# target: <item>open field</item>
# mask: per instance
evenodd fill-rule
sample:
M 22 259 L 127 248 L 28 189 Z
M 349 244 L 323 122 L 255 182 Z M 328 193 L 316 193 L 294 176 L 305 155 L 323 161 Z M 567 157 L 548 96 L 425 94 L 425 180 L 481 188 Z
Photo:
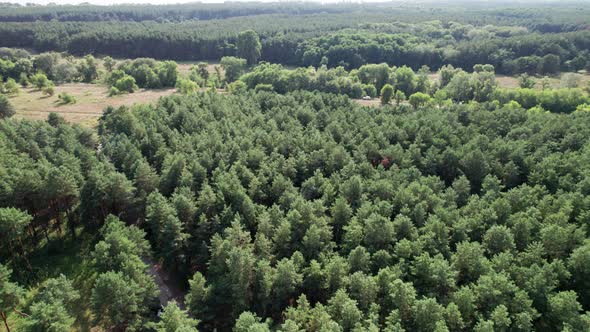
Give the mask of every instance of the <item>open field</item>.
M 174 88 L 154 90 L 147 90 L 143 89 L 134 93 L 109 97 L 107 87 L 103 85 L 95 84 L 73 83 L 56 86 L 54 96 L 45 96 L 39 91 L 32 88 L 21 89 L 20 94 L 10 97 L 11 103 L 15 106 L 17 118 L 40 119 L 46 119 L 50 112 L 54 112 L 58 113 L 64 117 L 67 122 L 80 123 L 91 126 L 95 124 L 96 120 L 107 106 L 119 106 L 126 105 L 130 106 L 136 103 L 143 103 L 157 101 L 160 97 L 169 95 L 175 92 Z M 57 96 L 64 91 L 76 98 L 77 102 L 73 104 L 64 105 L 60 104 Z

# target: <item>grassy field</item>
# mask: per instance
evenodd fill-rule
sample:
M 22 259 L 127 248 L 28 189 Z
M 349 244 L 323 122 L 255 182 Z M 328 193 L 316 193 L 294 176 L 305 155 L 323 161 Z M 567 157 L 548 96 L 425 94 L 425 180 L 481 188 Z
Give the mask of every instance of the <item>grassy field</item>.
M 21 89 L 20 93 L 9 97 L 16 110 L 16 117 L 39 120 L 45 120 L 50 112 L 55 112 L 64 117 L 66 121 L 91 126 L 95 125 L 99 116 L 107 106 L 130 106 L 136 103 L 148 103 L 157 101 L 161 97 L 170 95 L 176 92 L 174 88 L 154 90 L 142 89 L 134 93 L 108 97 L 108 86 L 101 84 L 70 83 L 56 86 L 54 96 L 45 96 L 38 90 L 31 88 Z M 199 63 L 194 61 L 178 62 L 180 76 L 185 76 L 189 74 L 191 66 Z M 64 105 L 60 103 L 57 96 L 64 92 L 76 97 L 77 103 Z M 208 65 L 208 70 L 211 74 L 215 73 L 215 66 L 219 66 L 218 62 L 210 61 Z M 98 59 L 99 69 L 104 70 L 102 59 Z
M 95 84 L 73 83 L 56 86 L 54 96 L 45 96 L 39 91 L 32 88 L 21 89 L 20 94 L 10 97 L 10 101 L 14 106 L 16 110 L 16 117 L 41 120 L 46 119 L 50 112 L 54 112 L 58 113 L 64 117 L 66 121 L 92 126 L 96 123 L 97 118 L 101 115 L 104 109 L 108 106 L 114 106 L 116 107 L 124 105 L 130 106 L 136 103 L 156 102 L 160 97 L 169 95 L 175 92 L 175 89 L 147 90 L 143 89 L 134 93 L 108 97 L 108 89 L 105 85 Z M 61 105 L 57 96 L 64 91 L 76 98 L 77 102 L 73 104 Z

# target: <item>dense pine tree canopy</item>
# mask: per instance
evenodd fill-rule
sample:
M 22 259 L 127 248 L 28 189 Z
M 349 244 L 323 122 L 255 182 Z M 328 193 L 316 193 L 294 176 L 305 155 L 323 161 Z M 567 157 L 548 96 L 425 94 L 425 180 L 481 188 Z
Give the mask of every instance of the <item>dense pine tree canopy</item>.
M 2 192 L 2 215 L 3 233 L 9 241 L 3 243 L 2 254 L 13 262 L 25 262 L 27 249 L 49 229 L 61 226 L 49 219 L 73 208 L 82 216 L 76 220 L 88 229 L 102 228 L 92 256 L 99 274 L 91 296 L 97 324 L 107 327 L 123 326 L 139 328 L 151 318 L 148 308 L 154 306 L 153 284 L 141 259 L 149 250 L 190 282 L 186 302 L 188 313 L 199 321 L 203 330 L 217 329 L 242 328 L 314 330 L 329 329 L 344 330 L 399 329 L 429 331 L 439 328 L 454 330 L 504 326 L 510 330 L 588 329 L 587 256 L 588 175 L 583 165 L 588 158 L 589 119 L 587 111 L 565 115 L 525 111 L 514 105 L 499 107 L 493 104 L 449 105 L 441 108 L 400 106 L 375 109 L 359 106 L 342 96 L 304 92 L 283 95 L 264 92 L 238 95 L 196 94 L 163 98 L 157 105 L 107 110 L 99 125 L 99 141 L 79 126 L 12 120 L 2 121 Z M 67 301 L 46 296 L 35 301 L 32 311 L 36 316 L 56 303 Z M 171 306 L 166 315 L 186 315 Z M 127 226 L 111 214 L 137 226 Z M 195 325 L 186 317 L 187 328 Z M 26 278 L 26 270 L 16 273 Z
M 92 6 L 42 6 L 0 3 L 0 240 L 0 332 L 119 331 L 353 332 L 370 331 L 590 331 L 590 86 L 586 80 L 590 66 L 590 9 L 582 2 L 523 4 L 456 1 L 450 4 L 367 4 L 259 3 Z M 105 108 L 94 125 L 71 123 L 61 116 L 88 96 L 59 91 L 65 86 L 103 87 L 105 98 L 132 98 L 140 92 L 170 92 L 155 102 Z M 52 99 L 59 113 L 48 113 L 46 120 L 31 120 L 23 110 L 21 93 Z M 514 86 L 501 85 L 498 74 L 513 74 Z M 174 60 L 208 60 L 218 63 L 177 64 Z

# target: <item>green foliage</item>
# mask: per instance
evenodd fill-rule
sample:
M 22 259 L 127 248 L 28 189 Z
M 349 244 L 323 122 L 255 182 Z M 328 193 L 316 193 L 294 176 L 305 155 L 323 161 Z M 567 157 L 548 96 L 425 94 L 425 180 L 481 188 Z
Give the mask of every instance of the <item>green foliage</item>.
M 11 256 L 14 258 L 24 254 L 25 248 L 23 245 L 23 240 L 25 237 L 27 228 L 31 222 L 32 218 L 28 213 L 15 208 L 0 208 L 0 235 L 5 239 L 0 247 L 2 253 L 6 254 L 9 258 Z M 16 250 L 18 246 L 20 250 Z
M 109 94 L 122 93 L 132 93 L 139 89 L 138 88 L 138 87 L 135 80 L 132 76 L 128 75 L 124 75 L 124 76 L 118 79 L 114 82 L 113 87 L 114 88 L 118 90 L 110 90 Z
M 204 80 L 207 81 L 209 78 L 208 64 L 203 62 L 201 62 L 197 64 L 197 69 L 196 67 L 199 76 Z
M 177 80 L 178 74 L 178 67 L 176 62 L 172 61 L 163 61 L 158 64 L 156 68 L 156 72 L 158 76 L 161 87 L 171 87 L 175 86 Z
M 14 107 L 6 96 L 2 95 L 0 95 L 0 119 L 8 118 L 13 116 L 16 112 L 14 108 Z
M 528 109 L 536 106 L 540 106 L 546 110 L 557 113 L 570 113 L 575 111 L 578 106 L 590 102 L 590 97 L 584 93 L 581 89 L 556 89 L 544 90 L 522 89 L 497 89 L 494 93 L 492 98 L 499 101 L 502 104 L 507 104 L 512 101 L 517 102 L 520 106 Z
M 430 4 L 413 8 L 402 8 L 387 3 L 376 6 L 299 4 L 288 5 L 261 3 L 228 7 L 214 4 L 188 4 L 138 9 L 134 6 L 120 6 L 115 9 L 92 6 L 75 6 L 40 8 L 7 6 L 3 8 L 0 31 L 3 37 L 1 45 L 34 49 L 67 51 L 72 54 L 106 54 L 118 58 L 151 57 L 161 59 L 190 60 L 219 59 L 224 56 L 238 56 L 291 65 L 357 68 L 367 64 L 407 65 L 417 71 L 423 64 L 435 69 L 448 64 L 468 70 L 481 63 L 489 63 L 502 73 L 551 73 L 554 69 L 576 71 L 588 67 L 587 36 L 584 23 L 588 21 L 588 14 L 567 4 L 536 5 L 508 4 L 500 9 L 467 2 L 461 9 L 454 6 L 441 7 Z M 22 51 L 7 53 L 7 61 L 14 62 L 16 58 L 31 55 Z M 49 62 L 49 69 L 60 60 Z M 51 59 L 53 52 L 42 56 Z M 548 11 L 552 19 L 548 24 Z M 417 91 L 405 91 L 408 95 Z M 52 80 L 52 73 L 46 72 Z
M 98 276 L 92 292 L 91 301 L 92 306 L 95 317 L 95 322 L 108 328 L 113 328 L 122 327 L 128 325 L 133 326 L 138 324 L 140 319 L 139 314 L 142 306 L 139 294 L 141 290 L 139 285 L 125 276 L 120 272 L 114 272 L 106 272 Z
M 0 267 L 0 302 L 3 315 L 17 307 L 29 314 L 32 330 L 66 330 L 72 328 L 75 306 L 87 302 L 98 329 L 111 330 L 196 331 L 197 322 L 203 331 L 532 331 L 588 331 L 588 173 L 590 122 L 586 109 L 589 99 L 583 89 L 498 89 L 493 72 L 538 74 L 585 67 L 588 61 L 584 11 L 556 4 L 549 25 L 544 8 L 483 9 L 474 3 L 460 9 L 397 9 L 386 4 L 367 7 L 358 16 L 359 5 L 319 6 L 312 4 L 237 4 L 230 9 L 203 4 L 151 8 L 124 6 L 117 9 L 88 6 L 3 8 L 0 27 L 4 43 L 85 54 L 91 51 L 116 56 L 187 59 L 224 58 L 230 94 L 202 93 L 164 97 L 154 104 L 105 109 L 94 132 L 51 114 L 46 121 L 0 120 L 0 236 L 0 259 L 13 269 L 17 280 L 41 286 L 24 308 L 19 308 L 20 288 L 8 280 L 8 268 Z M 177 64 L 140 58 L 118 63 L 105 78 L 115 94 L 136 89 L 178 86 L 179 91 L 196 91 L 197 85 L 219 87 L 222 75 L 220 67 L 210 76 L 204 63 L 192 68 L 187 81 L 179 80 Z M 50 53 L 32 56 L 26 52 L 0 49 L 0 75 L 7 78 L 30 77 L 44 89 L 50 80 L 67 81 L 73 75 L 71 57 Z M 75 283 L 63 277 L 46 279 L 37 262 L 63 242 L 63 225 L 93 239 L 89 256 L 91 273 Z M 146 262 L 155 257 L 154 270 L 173 274 L 173 284 L 189 284 L 185 311 L 170 301 L 156 322 L 158 288 Z M 350 99 L 378 93 L 388 105 L 394 98 L 399 107 L 373 108 L 359 105 Z M 80 76 L 93 82 L 95 61 L 88 57 L 80 61 Z M 241 54 L 249 64 L 270 59 L 243 75 L 244 60 L 232 57 Z M 439 71 L 440 81 L 431 80 L 428 66 Z M 315 66 L 287 69 L 277 64 Z M 407 97 L 417 112 L 400 103 Z
M 185 242 L 188 236 L 183 230 L 183 226 L 172 206 L 160 193 L 154 192 L 147 197 L 146 213 L 146 217 L 152 231 L 157 250 L 166 263 L 170 266 L 178 265 L 181 261 L 181 255 L 184 250 Z
M 375 86 L 371 84 L 365 84 L 361 86 L 363 90 L 363 95 L 366 96 L 373 98 L 377 97 L 377 90 Z
M 135 85 L 142 88 L 149 88 L 154 89 L 168 87 L 175 87 L 178 79 L 178 67 L 175 61 L 164 61 L 160 62 L 150 58 L 139 58 L 134 60 L 127 60 L 119 63 L 117 70 L 113 70 L 107 79 L 107 83 L 118 88 L 121 91 L 133 92 L 129 90 Z M 125 86 L 123 89 L 117 85 L 121 79 L 125 79 Z M 135 80 L 132 85 L 129 81 L 128 75 Z M 137 90 L 136 86 L 133 90 Z
M 50 82 L 45 74 L 40 73 L 36 73 L 36 74 L 30 77 L 30 82 L 39 90 L 49 85 L 51 83 Z
M 198 91 L 199 87 L 196 83 L 190 80 L 184 79 L 178 79 L 176 83 L 176 88 L 179 93 L 184 94 L 189 94 Z
M 390 67 L 385 63 L 380 64 L 369 64 L 361 66 L 358 70 L 356 74 L 362 83 L 367 84 L 373 85 L 376 91 L 381 91 L 384 85 L 389 81 L 390 77 Z
M 256 64 L 259 58 L 260 58 L 262 46 L 258 35 L 255 31 L 251 30 L 247 30 L 240 33 L 239 34 L 236 41 L 237 53 L 239 57 L 247 60 L 247 64 L 250 65 Z
M 406 66 L 398 68 L 394 71 L 393 75 L 393 79 L 395 83 L 395 89 L 401 91 L 406 95 L 410 95 L 414 93 L 416 89 L 416 79 L 414 71 L 410 68 Z
M 257 84 L 255 87 L 254 91 L 257 92 L 265 91 L 266 92 L 272 92 L 273 90 L 273 86 L 270 84 Z
M 556 326 L 573 330 L 586 330 L 590 328 L 590 323 L 587 318 L 581 316 L 582 307 L 577 300 L 577 296 L 575 292 L 571 291 L 563 291 L 549 297 L 548 301 L 549 311 L 548 316 L 554 321 Z
M 58 98 L 61 104 L 73 104 L 77 101 L 75 97 L 65 92 L 58 94 Z
M 30 81 L 26 73 L 20 73 L 19 78 L 19 84 L 24 87 L 28 87 L 28 86 L 30 83 Z
M 53 96 L 55 92 L 55 86 L 54 84 L 50 82 L 41 89 L 42 94 L 48 96 Z
M 228 85 L 228 92 L 232 94 L 241 94 L 246 92 L 248 88 L 246 84 L 247 83 L 242 82 L 244 81 L 238 80 Z
M 109 88 L 109 92 L 108 95 L 112 97 L 113 96 L 115 96 L 121 94 L 120 90 L 117 88 L 113 86 Z
M 153 329 L 158 332 L 175 332 L 179 331 L 188 332 L 198 332 L 197 327 L 199 321 L 188 317 L 187 312 L 179 308 L 175 301 L 171 301 L 164 307 L 162 312 L 160 316 L 160 321 L 153 325 Z
M 42 53 L 38 55 L 34 59 L 34 65 L 35 69 L 41 72 L 46 75 L 50 79 L 55 79 L 55 71 L 56 67 L 59 62 L 61 57 L 58 53 L 54 52 L 48 52 L 46 53 Z
M 417 108 L 425 105 L 429 103 L 432 99 L 430 96 L 424 93 L 420 92 L 416 92 L 409 97 L 409 103 L 415 108 Z
M 210 300 L 209 295 L 210 297 L 211 288 L 206 285 L 206 281 L 201 273 L 197 272 L 189 281 L 190 288 L 185 298 L 186 305 L 190 313 L 195 317 L 203 317 L 203 315 L 207 310 L 206 303 Z
M 518 78 L 518 83 L 520 88 L 527 89 L 532 89 L 536 84 L 535 80 L 525 73 L 525 74 L 520 75 Z
M 394 96 L 394 90 L 393 86 L 389 84 L 385 84 L 381 90 L 380 92 L 381 100 L 381 105 L 385 105 L 389 104 L 391 100 Z
M 396 102 L 396 105 L 400 106 L 400 103 L 406 99 L 406 95 L 400 90 L 397 90 L 393 96 Z
M 224 70 L 226 82 L 230 83 L 235 81 L 242 75 L 245 70 L 247 66 L 247 61 L 248 60 L 234 57 L 222 57 L 220 61 L 221 66 Z
M 7 328 L 8 326 L 7 314 L 18 306 L 22 300 L 22 298 L 24 291 L 19 285 L 15 283 L 10 281 L 12 270 L 4 265 L 0 264 L 0 315 Z
M 50 303 L 42 302 L 34 303 L 31 307 L 31 312 L 29 325 L 32 331 L 47 332 L 56 332 L 69 330 L 72 326 L 75 320 L 59 302 Z
M 5 93 L 15 95 L 19 94 L 20 90 L 16 81 L 12 78 L 8 78 L 6 82 L 3 87 Z
M 78 71 L 81 77 L 82 82 L 90 83 L 98 78 L 98 65 L 96 59 L 91 55 L 86 55 L 78 64 Z
M 148 312 L 154 306 L 158 290 L 152 276 L 147 275 L 147 266 L 141 259 L 149 254 L 150 248 L 149 244 L 144 238 L 146 233 L 134 226 L 127 226 L 117 218 L 111 215 L 106 218 L 105 224 L 100 231 L 103 240 L 96 244 L 95 249 L 92 254 L 95 267 L 100 274 L 97 278 L 93 288 L 90 300 L 95 316 L 95 323 L 108 329 L 125 326 L 129 328 L 137 328 L 142 325 Z M 171 314 L 175 310 L 171 307 Z
M 77 301 L 80 297 L 79 292 L 73 288 L 71 281 L 67 280 L 65 276 L 61 275 L 60 277 L 47 280 L 40 291 L 35 298 L 34 302 L 31 306 L 31 313 L 28 324 L 33 331 L 40 331 L 55 332 L 69 330 L 72 326 L 75 320 L 72 314 Z
M 107 56 L 103 58 L 103 63 L 105 68 L 110 72 L 115 68 L 116 62 L 112 57 L 108 56 Z

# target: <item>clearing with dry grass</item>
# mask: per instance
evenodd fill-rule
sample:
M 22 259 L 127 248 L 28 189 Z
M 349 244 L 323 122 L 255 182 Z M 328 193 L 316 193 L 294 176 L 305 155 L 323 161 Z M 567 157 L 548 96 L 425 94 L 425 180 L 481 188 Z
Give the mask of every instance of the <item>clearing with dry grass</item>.
M 95 125 L 98 118 L 107 106 L 112 106 L 116 107 L 125 105 L 130 106 L 136 103 L 142 103 L 155 102 L 161 97 L 171 95 L 176 91 L 172 88 L 153 90 L 142 89 L 134 93 L 108 97 L 108 86 L 97 84 L 72 83 L 56 86 L 54 96 L 44 96 L 40 91 L 33 88 L 25 88 L 17 95 L 10 97 L 10 101 L 14 105 L 17 118 L 24 118 L 42 120 L 46 119 L 50 112 L 55 112 L 63 116 L 66 121 L 74 123 L 79 123 L 91 126 Z M 65 92 L 76 98 L 77 102 L 74 104 L 60 104 L 57 95 Z
M 148 103 L 157 101 L 161 97 L 175 93 L 175 88 L 159 89 L 143 89 L 131 94 L 126 94 L 108 97 L 108 86 L 100 84 L 70 83 L 56 86 L 54 96 L 44 96 L 39 90 L 32 88 L 25 88 L 17 95 L 8 97 L 16 109 L 16 117 L 39 120 L 45 120 L 51 111 L 62 115 L 66 121 L 91 126 L 96 125 L 97 120 L 107 106 L 130 106 L 136 103 Z M 195 65 L 199 62 L 178 62 L 179 75 L 185 76 L 189 74 L 191 66 Z M 61 104 L 57 96 L 64 92 L 74 96 L 77 102 L 73 104 Z M 216 62 L 209 62 L 207 67 L 210 74 L 215 73 L 215 66 L 220 65 Z M 99 68 L 104 70 L 102 59 L 98 59 Z

